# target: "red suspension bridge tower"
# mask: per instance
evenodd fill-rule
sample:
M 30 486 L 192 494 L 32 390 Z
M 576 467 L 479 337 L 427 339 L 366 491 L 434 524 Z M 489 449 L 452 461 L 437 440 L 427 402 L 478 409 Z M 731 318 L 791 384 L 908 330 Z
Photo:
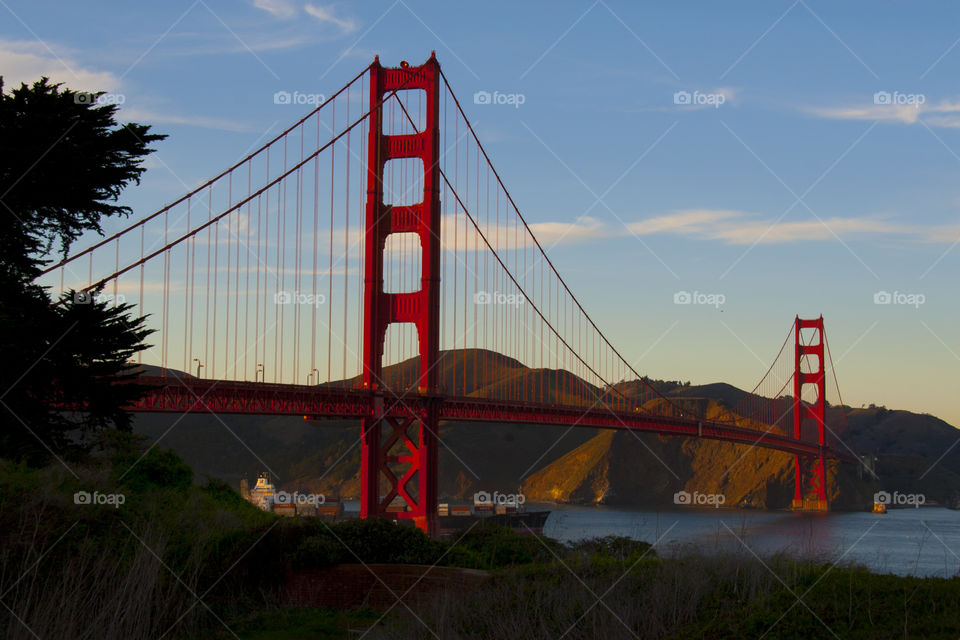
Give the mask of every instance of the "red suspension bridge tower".
M 439 158 L 439 110 L 440 68 L 434 54 L 419 67 L 383 68 L 376 59 L 370 68 L 370 102 L 365 243 L 363 386 L 371 390 L 382 389 L 382 360 L 388 326 L 394 323 L 414 323 L 417 332 L 420 369 L 418 392 L 431 398 L 421 411 L 403 410 L 402 395 L 390 415 L 384 413 L 384 396 L 377 395 L 375 415 L 362 421 L 361 465 L 361 517 L 381 515 L 398 495 L 408 509 L 395 516 L 413 519 L 417 526 L 432 536 L 436 529 L 437 504 L 439 399 L 437 366 L 439 358 L 441 216 Z M 406 232 L 418 235 L 423 258 L 419 291 L 402 293 L 384 292 L 384 253 L 388 235 Z M 425 126 L 422 131 L 400 135 L 385 135 L 382 105 L 385 96 L 400 89 L 425 92 Z M 388 160 L 415 158 L 423 162 L 423 197 L 418 203 L 404 206 L 384 202 L 384 167 Z M 390 464 L 408 465 L 398 478 Z M 399 442 L 406 450 L 403 455 L 390 454 Z M 386 481 L 387 493 L 381 497 L 381 477 Z
M 826 511 L 828 507 L 826 491 L 826 479 L 823 449 L 825 445 L 824 421 L 825 411 L 824 336 L 823 316 L 816 319 L 801 319 L 797 317 L 795 321 L 795 357 L 793 410 L 794 436 L 797 440 L 801 439 L 804 420 L 813 420 L 817 428 L 817 441 L 821 449 L 820 455 L 802 460 L 800 455 L 795 455 L 795 492 L 792 507 L 797 510 L 814 511 Z M 803 388 L 813 386 L 816 393 L 816 400 L 809 404 L 802 402 Z M 802 329 L 813 329 L 813 334 L 808 344 L 803 343 Z M 807 371 L 802 371 L 802 362 L 807 362 Z M 808 462 L 809 470 L 804 472 L 804 461 Z M 805 490 L 805 478 L 809 480 L 809 489 Z

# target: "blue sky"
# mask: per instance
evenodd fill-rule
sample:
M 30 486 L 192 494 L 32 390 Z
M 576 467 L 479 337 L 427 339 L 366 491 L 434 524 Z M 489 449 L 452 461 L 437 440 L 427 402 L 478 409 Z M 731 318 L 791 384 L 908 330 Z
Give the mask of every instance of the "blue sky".
M 684 3 L 544 2 L 429 3 L 404 0 L 328 4 L 319 0 L 263 0 L 149 3 L 0 1 L 0 72 L 8 85 L 47 75 L 74 88 L 105 90 L 123 97 L 122 115 L 167 133 L 141 186 L 123 196 L 139 213 L 151 212 L 226 167 L 303 115 L 310 106 L 274 104 L 275 91 L 330 95 L 379 54 L 384 64 L 424 61 L 433 48 L 509 189 L 577 296 L 626 357 L 651 376 L 703 383 L 722 380 L 751 389 L 779 347 L 794 316 L 824 315 L 845 402 L 929 412 L 960 425 L 956 391 L 960 379 L 960 247 L 960 6 L 947 3 L 825 2 Z M 675 305 L 673 295 L 681 291 L 723 294 L 724 305 Z M 475 104 L 474 93 L 517 96 L 510 104 Z M 897 293 L 890 304 L 875 304 L 879 292 Z

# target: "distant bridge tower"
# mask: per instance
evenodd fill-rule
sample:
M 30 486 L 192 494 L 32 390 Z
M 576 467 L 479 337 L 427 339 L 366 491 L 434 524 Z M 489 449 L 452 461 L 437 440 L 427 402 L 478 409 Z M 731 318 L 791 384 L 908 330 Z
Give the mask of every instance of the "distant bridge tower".
M 439 192 L 439 111 L 440 67 L 433 53 L 427 62 L 416 68 L 405 63 L 399 68 L 383 68 L 376 59 L 370 68 L 370 103 L 365 235 L 365 257 L 363 351 L 363 386 L 374 391 L 383 390 L 382 361 L 388 325 L 395 323 L 413 323 L 417 328 L 420 368 L 419 393 L 433 397 L 424 411 L 396 417 L 403 403 L 385 416 L 383 408 L 388 399 L 381 394 L 374 404 L 379 415 L 362 420 L 361 467 L 361 517 L 385 515 L 391 502 L 399 496 L 407 509 L 390 517 L 411 519 L 430 536 L 436 532 L 437 502 L 439 401 L 438 392 L 441 206 Z M 417 233 L 423 257 L 420 290 L 412 292 L 388 293 L 384 291 L 384 247 L 390 233 Z M 401 135 L 384 135 L 381 101 L 395 90 L 423 90 L 426 109 L 424 131 Z M 404 206 L 384 202 L 384 167 L 388 160 L 416 157 L 424 163 L 423 196 L 419 203 Z M 398 478 L 390 465 L 408 465 Z M 397 444 L 405 448 L 401 456 L 390 452 Z M 381 479 L 385 480 L 386 493 L 381 496 Z
M 799 455 L 795 455 L 795 492 L 792 505 L 794 510 L 817 511 L 827 511 L 826 478 L 824 459 L 822 450 L 825 445 L 824 420 L 825 410 L 824 339 L 823 316 L 808 320 L 797 317 L 795 321 L 795 357 L 793 415 L 794 425 L 794 438 L 801 440 L 803 422 L 808 419 L 815 421 L 817 427 L 818 441 L 821 451 L 819 456 L 802 460 Z M 804 403 L 801 399 L 804 388 L 814 386 L 816 393 L 816 401 L 811 404 Z M 802 329 L 813 329 L 814 333 L 809 344 L 803 345 L 801 333 Z M 817 364 L 809 371 L 803 372 L 800 365 L 805 356 L 808 363 L 815 359 Z M 809 480 L 809 487 L 805 481 Z M 804 471 L 806 465 L 808 470 Z

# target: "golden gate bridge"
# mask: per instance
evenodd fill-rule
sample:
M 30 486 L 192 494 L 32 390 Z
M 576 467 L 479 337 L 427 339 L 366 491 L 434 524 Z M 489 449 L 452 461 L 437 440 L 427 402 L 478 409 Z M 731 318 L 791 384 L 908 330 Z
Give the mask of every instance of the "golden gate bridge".
M 390 517 L 409 518 L 431 535 L 436 531 L 439 427 L 441 421 L 501 422 L 614 429 L 721 440 L 794 454 L 795 509 L 827 510 L 825 459 L 856 460 L 837 437 L 845 419 L 843 408 L 827 413 L 826 391 L 838 391 L 822 319 L 795 319 L 772 365 L 744 400 L 711 415 L 698 415 L 661 393 L 625 359 L 579 302 L 543 248 L 500 177 L 434 55 L 421 66 L 382 67 L 378 59 L 304 117 L 245 158 L 172 203 L 46 269 L 39 281 L 64 295 L 130 301 L 149 319 L 160 343 L 137 356 L 139 364 L 156 366 L 140 377 L 152 390 L 130 409 L 139 412 L 216 412 L 359 419 L 361 426 L 361 517 L 380 515 L 398 498 L 408 509 Z

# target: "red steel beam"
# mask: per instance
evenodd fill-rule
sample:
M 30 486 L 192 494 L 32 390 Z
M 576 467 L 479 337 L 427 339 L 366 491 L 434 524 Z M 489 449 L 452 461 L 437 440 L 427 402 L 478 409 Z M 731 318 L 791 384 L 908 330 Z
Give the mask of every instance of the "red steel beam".
M 801 455 L 855 461 L 854 455 L 814 443 L 808 443 L 773 431 L 765 432 L 687 417 L 663 417 L 637 412 L 618 412 L 599 406 L 591 409 L 460 397 L 437 397 L 416 393 L 402 394 L 316 385 L 293 385 L 142 376 L 139 382 L 154 386 L 154 390 L 128 409 L 134 412 L 206 412 L 235 414 L 296 415 L 319 419 L 358 419 L 382 416 L 401 418 L 413 415 L 423 416 L 439 403 L 439 416 L 441 420 L 532 424 L 629 430 L 670 436 L 699 437 L 768 448 Z

